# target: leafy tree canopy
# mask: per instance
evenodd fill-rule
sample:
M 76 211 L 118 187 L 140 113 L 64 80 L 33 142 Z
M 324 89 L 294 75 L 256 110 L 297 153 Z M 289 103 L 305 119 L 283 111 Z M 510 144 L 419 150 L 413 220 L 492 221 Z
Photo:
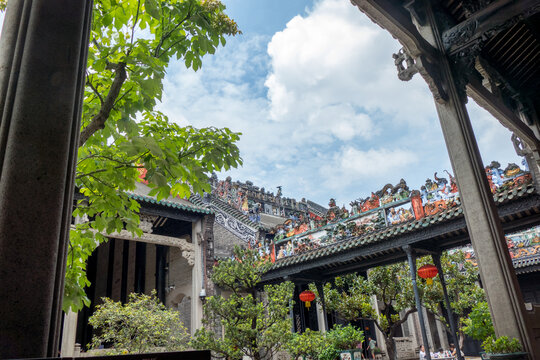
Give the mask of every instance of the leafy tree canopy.
M 182 326 L 178 312 L 167 308 L 158 300 L 155 291 L 150 295 L 138 294 L 130 294 L 128 303 L 123 305 L 119 302 L 115 302 L 108 298 L 103 298 L 103 304 L 96 306 L 96 310 L 88 322 L 94 327 L 96 335 L 93 336 L 92 348 L 98 348 L 103 345 L 112 346 L 109 352 L 113 353 L 140 353 L 156 351 L 156 348 L 163 348 L 170 351 L 175 350 L 179 351 L 185 349 L 189 338 L 188 330 Z
M 225 6 L 217 0 L 95 0 L 88 58 L 88 63 L 76 177 L 76 187 L 83 196 L 78 201 L 73 215 L 79 220 L 70 235 L 64 304 L 64 310 L 70 308 L 75 311 L 90 303 L 83 289 L 90 284 L 85 273 L 87 260 L 97 246 L 106 239 L 104 235 L 125 229 L 137 235 L 142 233 L 138 226 L 140 205 L 126 193 L 133 190 L 141 174 L 158 200 L 171 196 L 188 197 L 192 194 L 210 191 L 207 179 L 212 172 L 239 166 L 242 162 L 236 144 L 240 135 L 227 129 L 182 127 L 169 121 L 165 114 L 153 110 L 163 94 L 163 81 L 168 64 L 175 59 L 183 61 L 187 67 L 196 70 L 202 66 L 202 57 L 208 53 L 213 54 L 218 46 L 225 44 L 225 36 L 240 33 L 235 22 L 224 13 Z
M 255 251 L 236 247 L 234 251 L 234 258 L 220 261 L 214 268 L 212 279 L 215 285 L 225 292 L 223 295 L 210 296 L 206 301 L 204 308 L 203 328 L 197 331 L 191 345 L 195 348 L 212 350 L 215 357 L 229 359 L 241 359 L 244 354 L 256 360 L 270 357 L 286 343 L 291 335 L 290 324 L 288 317 L 292 304 L 292 297 L 294 286 L 291 282 L 284 282 L 280 284 L 264 286 L 264 292 L 258 292 L 257 287 L 262 275 L 271 265 L 268 261 L 261 259 Z
M 462 319 L 464 325 L 463 330 L 464 333 L 469 336 L 473 339 L 478 340 L 484 342 L 488 337 L 496 335 L 495 333 L 492 321 L 491 316 L 487 302 L 483 301 L 474 305 L 469 313 L 467 318 Z
M 373 320 L 375 324 L 384 335 L 390 359 L 395 359 L 394 337 L 398 329 L 407 319 L 410 314 L 417 311 L 411 278 L 408 265 L 404 262 L 370 269 L 367 278 L 354 274 L 335 278 L 333 283 L 327 283 L 323 286 L 327 310 L 335 311 L 344 319 L 350 321 L 364 319 Z M 447 285 L 451 306 L 456 318 L 464 318 L 470 313 L 472 304 L 485 300 L 484 292 L 477 283 L 478 277 L 478 271 L 475 266 L 465 260 L 465 254 L 461 251 L 453 251 L 442 256 L 441 261 Z M 428 285 L 421 279 L 417 277 L 417 283 L 422 301 L 427 310 L 436 315 L 443 323 L 447 323 L 440 305 L 443 301 L 442 284 L 437 276 L 432 285 Z M 431 258 L 426 257 L 417 259 L 417 267 L 432 261 Z M 372 299 L 374 294 L 379 302 L 379 313 Z M 310 290 L 317 291 L 315 284 L 310 284 Z M 462 334 L 463 319 L 461 319 L 459 329 Z

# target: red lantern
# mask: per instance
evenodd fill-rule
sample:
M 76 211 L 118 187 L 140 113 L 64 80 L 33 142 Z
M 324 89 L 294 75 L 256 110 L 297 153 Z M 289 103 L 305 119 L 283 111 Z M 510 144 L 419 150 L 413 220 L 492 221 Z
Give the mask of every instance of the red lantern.
M 437 267 L 431 264 L 430 264 L 422 266 L 418 270 L 418 274 L 421 278 L 426 279 L 426 283 L 430 286 L 433 282 L 433 279 L 438 273 Z
M 305 290 L 299 294 L 299 297 L 302 302 L 305 302 L 305 305 L 309 310 L 311 302 L 312 301 L 315 299 L 315 293 L 309 290 Z

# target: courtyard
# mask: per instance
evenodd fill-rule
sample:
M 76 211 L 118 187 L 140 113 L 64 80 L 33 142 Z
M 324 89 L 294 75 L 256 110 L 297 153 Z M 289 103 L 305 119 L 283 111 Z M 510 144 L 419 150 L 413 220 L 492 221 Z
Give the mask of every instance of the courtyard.
M 103 356 L 149 352 L 170 356 L 227 358 L 398 359 L 458 358 L 505 353 L 532 359 L 538 358 L 539 293 L 539 88 L 538 4 L 534 1 L 459 1 L 305 0 L 294 2 L 194 1 L 54 1 L 48 2 L 0 1 L 2 28 L 0 44 L 0 152 L 3 156 L 0 177 L 0 287 L 5 290 L 0 309 L 0 357 L 7 358 Z

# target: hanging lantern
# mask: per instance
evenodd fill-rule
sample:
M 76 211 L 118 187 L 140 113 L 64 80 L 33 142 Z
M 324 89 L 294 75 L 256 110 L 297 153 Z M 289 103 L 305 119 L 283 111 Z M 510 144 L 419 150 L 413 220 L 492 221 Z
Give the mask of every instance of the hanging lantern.
M 299 297 L 302 302 L 305 302 L 305 306 L 309 309 L 311 305 L 311 300 L 312 302 L 315 298 L 315 293 L 309 290 L 305 290 L 299 294 Z
M 426 283 L 429 285 L 432 285 L 434 276 L 437 276 L 438 272 L 437 267 L 431 264 L 430 264 L 422 266 L 418 270 L 418 274 L 421 278 L 426 279 Z

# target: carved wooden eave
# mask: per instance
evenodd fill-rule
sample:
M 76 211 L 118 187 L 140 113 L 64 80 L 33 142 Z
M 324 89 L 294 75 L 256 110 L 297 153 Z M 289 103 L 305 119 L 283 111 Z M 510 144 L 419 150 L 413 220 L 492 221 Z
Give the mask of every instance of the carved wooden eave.
M 396 6 L 395 2 L 388 0 L 351 0 L 351 3 L 357 7 L 373 21 L 387 31 L 403 45 L 411 56 L 415 58 L 422 55 L 433 61 L 437 56 L 437 50 L 428 42 L 423 38 L 418 30 L 411 20 L 409 13 L 402 6 Z
M 450 28 L 444 31 L 442 35 L 444 44 L 447 51 L 451 56 L 456 54 L 463 49 L 472 46 L 476 42 L 481 41 L 485 41 L 520 21 L 538 12 L 540 8 L 540 3 L 536 0 L 522 0 L 518 1 L 512 0 L 501 0 L 495 1 L 484 8 L 476 12 L 465 20 Z
M 458 86 L 464 97 L 466 85 L 466 93 L 495 117 L 506 127 L 517 135 L 532 149 L 540 150 L 540 139 L 538 114 L 540 107 L 539 85 L 530 81 L 531 71 L 535 74 L 540 65 L 540 34 L 537 23 L 540 7 L 539 0 L 491 0 L 471 1 L 467 0 L 451 1 L 444 0 L 427 2 L 423 0 L 352 0 L 350 2 L 377 24 L 386 30 L 404 46 L 402 52 L 394 55 L 399 78 L 406 81 L 417 72 L 424 78 L 433 94 L 436 101 L 442 102 L 446 101 L 445 85 L 440 80 L 438 63 L 445 56 L 456 68 L 461 82 Z M 497 64 L 504 63 L 506 59 L 490 57 L 489 50 L 498 46 L 503 47 L 503 50 L 515 58 L 515 66 L 505 68 L 502 75 L 493 70 L 498 66 L 487 67 L 480 72 L 476 65 L 479 58 L 486 56 Z M 442 44 L 437 43 L 430 28 L 426 25 L 428 15 L 435 16 L 443 39 Z M 521 72 L 528 71 L 528 86 L 521 86 L 522 74 L 517 74 L 526 63 L 528 67 Z M 518 32 L 514 28 L 519 26 L 527 28 L 511 39 L 502 38 L 508 32 Z M 432 6 L 434 12 L 427 12 Z

